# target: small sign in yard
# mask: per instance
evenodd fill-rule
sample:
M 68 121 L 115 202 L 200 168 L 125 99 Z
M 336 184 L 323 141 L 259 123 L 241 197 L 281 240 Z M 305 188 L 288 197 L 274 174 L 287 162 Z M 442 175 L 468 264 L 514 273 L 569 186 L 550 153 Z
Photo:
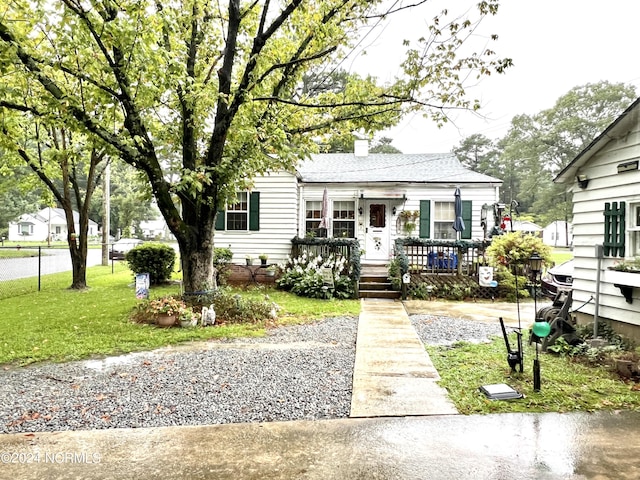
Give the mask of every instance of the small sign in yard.
M 150 284 L 149 273 L 142 273 L 140 274 L 136 274 L 135 279 L 135 290 L 137 299 L 149 299 L 149 288 Z
M 323 268 L 322 270 L 322 274 L 323 284 L 332 288 L 334 287 L 334 281 L 333 272 L 331 268 Z

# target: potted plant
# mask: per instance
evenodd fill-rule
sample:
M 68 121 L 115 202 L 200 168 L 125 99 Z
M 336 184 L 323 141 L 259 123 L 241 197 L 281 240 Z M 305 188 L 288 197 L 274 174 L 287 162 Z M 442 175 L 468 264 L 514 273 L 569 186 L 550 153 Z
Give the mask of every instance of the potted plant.
M 246 264 L 247 266 L 251 266 L 253 263 L 253 259 L 250 254 L 245 256 Z
M 404 228 L 406 235 L 410 237 L 412 235 L 416 228 L 416 224 L 414 222 L 410 222 L 410 221 L 405 223 Z
M 277 269 L 277 266 L 275 265 L 270 265 L 266 270 L 266 275 L 270 277 L 274 277 L 276 273 Z
M 164 327 L 169 327 L 173 326 L 180 315 L 186 308 L 186 306 L 182 300 L 174 296 L 164 296 L 144 301 L 147 302 L 141 306 L 141 310 L 146 313 L 154 319 L 156 325 Z
M 195 327 L 198 323 L 200 316 L 200 314 L 187 307 L 183 310 L 181 312 L 179 316 L 179 321 L 182 328 L 186 328 Z
M 260 258 L 261 264 L 262 266 L 266 266 L 268 258 L 268 255 L 263 253 L 259 255 L 259 260 Z

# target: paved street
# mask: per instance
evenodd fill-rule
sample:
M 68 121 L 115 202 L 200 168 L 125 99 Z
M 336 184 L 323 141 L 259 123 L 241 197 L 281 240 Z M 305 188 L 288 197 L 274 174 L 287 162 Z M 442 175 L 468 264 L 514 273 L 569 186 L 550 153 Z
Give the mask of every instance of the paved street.
M 42 256 L 39 265 L 38 252 L 38 248 L 22 248 L 21 251 L 28 251 L 33 252 L 33 257 L 7 258 L 0 258 L 0 281 L 5 281 L 38 276 L 39 270 L 41 275 L 44 275 L 66 271 L 70 271 L 72 267 L 69 250 L 65 248 L 42 248 Z M 100 249 L 89 249 L 87 253 L 87 267 L 101 264 L 102 255 Z

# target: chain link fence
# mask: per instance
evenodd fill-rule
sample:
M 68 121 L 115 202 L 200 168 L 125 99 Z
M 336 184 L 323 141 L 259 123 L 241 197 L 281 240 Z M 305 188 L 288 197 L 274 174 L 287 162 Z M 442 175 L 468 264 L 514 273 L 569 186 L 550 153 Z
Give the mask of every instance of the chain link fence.
M 19 295 L 36 292 L 46 287 L 46 275 L 68 271 L 71 279 L 72 265 L 68 246 L 26 246 L 14 247 L 0 247 L 0 299 L 12 297 Z M 97 265 L 101 264 L 102 258 L 101 249 L 89 249 L 87 253 L 87 266 Z

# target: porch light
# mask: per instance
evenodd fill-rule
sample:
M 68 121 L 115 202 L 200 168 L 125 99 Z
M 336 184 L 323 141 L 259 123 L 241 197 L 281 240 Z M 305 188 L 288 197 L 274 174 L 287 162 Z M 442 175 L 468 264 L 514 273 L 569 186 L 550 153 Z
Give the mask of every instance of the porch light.
M 581 189 L 586 189 L 588 185 L 589 181 L 589 180 L 586 175 L 577 175 L 576 178 L 578 185 Z
M 538 253 L 535 250 L 529 259 L 529 264 L 530 270 L 534 275 L 534 282 L 537 278 L 537 274 L 541 272 L 542 268 L 542 262 L 543 260 Z

